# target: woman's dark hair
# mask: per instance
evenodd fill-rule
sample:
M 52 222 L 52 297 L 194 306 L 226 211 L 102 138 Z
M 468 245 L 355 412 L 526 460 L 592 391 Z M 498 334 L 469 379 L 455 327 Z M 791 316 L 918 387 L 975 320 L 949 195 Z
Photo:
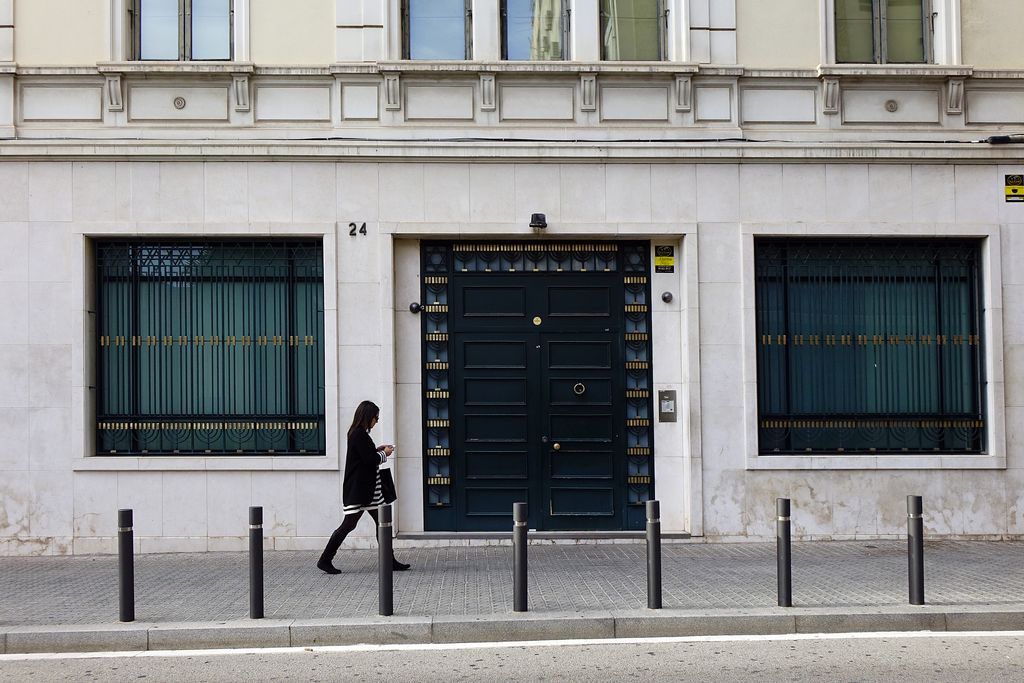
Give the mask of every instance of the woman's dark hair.
M 372 426 L 374 418 L 379 417 L 379 407 L 371 401 L 365 400 L 358 405 L 355 411 L 352 423 L 346 435 L 351 436 L 358 430 L 368 431 Z

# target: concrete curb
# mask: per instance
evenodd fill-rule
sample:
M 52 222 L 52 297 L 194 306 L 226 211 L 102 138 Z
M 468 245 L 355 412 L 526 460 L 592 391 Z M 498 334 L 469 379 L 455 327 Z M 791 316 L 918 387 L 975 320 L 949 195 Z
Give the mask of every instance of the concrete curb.
M 709 635 L 774 635 L 794 633 L 842 633 L 847 632 L 1024 630 L 1024 605 L 964 606 L 952 611 L 949 606 L 891 607 L 840 611 L 827 608 L 771 608 L 752 610 L 685 610 L 681 609 L 536 613 L 422 617 L 378 617 L 330 620 L 244 620 L 217 622 L 190 622 L 8 627 L 0 633 L 0 654 L 280 647 L 305 647 L 362 644 L 402 644 L 690 636 Z

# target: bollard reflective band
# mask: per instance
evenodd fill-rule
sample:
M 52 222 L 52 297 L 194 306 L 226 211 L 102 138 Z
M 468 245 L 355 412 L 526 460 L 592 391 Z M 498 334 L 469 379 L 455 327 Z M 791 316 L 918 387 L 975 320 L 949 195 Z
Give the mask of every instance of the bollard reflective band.
M 121 533 L 133 532 L 133 527 L 118 527 L 118 532 Z
M 523 527 L 527 526 L 528 522 L 514 521 L 514 526 L 517 527 Z
M 262 524 L 250 524 L 249 527 L 250 530 L 258 530 L 263 528 Z
M 649 523 L 660 523 L 660 518 L 656 518 L 650 519 L 650 518 L 646 521 Z
M 778 516 L 776 520 L 781 522 L 783 521 L 787 522 L 791 521 L 791 517 L 789 516 Z
M 923 518 L 923 514 L 908 513 L 908 518 L 913 519 L 921 519 Z
M 378 526 L 382 528 L 390 528 L 392 527 L 392 523 L 390 522 L 379 522 Z

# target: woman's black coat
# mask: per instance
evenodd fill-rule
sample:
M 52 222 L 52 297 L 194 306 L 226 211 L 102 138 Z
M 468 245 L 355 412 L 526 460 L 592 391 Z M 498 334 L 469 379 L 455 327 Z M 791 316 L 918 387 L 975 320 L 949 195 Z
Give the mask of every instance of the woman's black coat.
M 376 486 L 377 471 L 381 462 L 381 458 L 373 441 L 367 432 L 361 429 L 356 429 L 354 433 L 348 437 L 346 463 L 343 484 L 343 505 L 348 506 L 354 505 L 367 506 L 371 504 Z

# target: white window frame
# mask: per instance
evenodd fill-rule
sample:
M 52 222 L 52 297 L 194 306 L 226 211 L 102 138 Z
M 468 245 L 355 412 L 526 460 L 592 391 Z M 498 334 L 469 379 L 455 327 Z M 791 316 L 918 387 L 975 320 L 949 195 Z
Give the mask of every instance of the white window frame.
M 961 50 L 960 29 L 961 23 L 960 0 L 930 0 L 931 18 L 931 32 L 927 39 L 930 44 L 928 59 L 924 64 L 951 65 L 961 65 Z M 836 53 L 835 18 L 835 0 L 820 0 L 821 33 L 820 37 L 821 47 L 821 63 L 829 65 L 837 64 Z M 901 65 L 882 62 L 874 65 L 881 68 Z
M 109 29 L 110 59 L 115 62 L 128 61 L 141 61 L 134 55 L 136 39 L 131 33 L 132 29 L 129 14 L 136 0 L 110 0 L 109 7 L 110 19 L 108 23 Z M 250 58 L 249 23 L 250 9 L 250 0 L 232 0 L 231 49 L 231 59 L 222 61 L 247 62 Z

